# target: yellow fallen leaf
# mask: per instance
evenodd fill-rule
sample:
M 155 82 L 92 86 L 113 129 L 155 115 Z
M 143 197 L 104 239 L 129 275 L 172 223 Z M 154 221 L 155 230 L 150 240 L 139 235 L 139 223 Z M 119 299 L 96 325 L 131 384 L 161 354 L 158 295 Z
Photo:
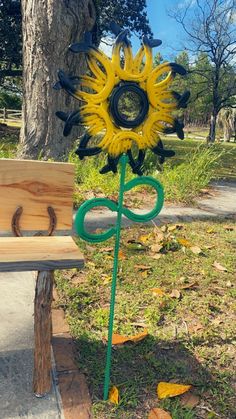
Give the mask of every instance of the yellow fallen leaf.
M 183 238 L 179 238 L 177 239 L 179 243 L 180 244 L 185 247 L 190 247 L 191 245 L 191 244 L 187 239 Z
M 166 295 L 164 291 L 159 288 L 151 288 L 151 290 L 153 294 L 158 296 L 162 296 Z
M 148 272 L 146 269 L 145 271 L 141 271 L 141 275 L 145 280 L 148 276 Z
M 159 399 L 163 399 L 169 397 L 174 397 L 189 391 L 192 386 L 190 385 L 185 385 L 173 383 L 164 382 L 160 382 L 157 387 L 157 394 Z
M 213 263 L 213 267 L 217 269 L 219 271 L 223 272 L 227 272 L 227 268 L 226 268 L 216 261 Z
M 144 329 L 144 331 L 136 335 L 130 336 L 129 337 L 120 335 L 115 333 L 113 333 L 112 338 L 112 345 L 121 345 L 127 342 L 138 342 L 142 340 L 147 336 L 148 336 L 148 332 L 147 329 Z
M 163 244 L 155 244 L 151 246 L 151 250 L 153 253 L 157 253 L 163 248 Z
M 119 391 L 116 386 L 112 386 L 109 392 L 109 401 L 113 403 L 118 405 L 119 403 Z
M 142 243 L 146 244 L 149 240 L 150 239 L 150 235 L 142 235 L 144 236 L 140 236 L 139 239 Z
M 172 419 L 172 416 L 167 412 L 159 408 L 155 408 L 151 410 L 149 414 L 148 419 Z

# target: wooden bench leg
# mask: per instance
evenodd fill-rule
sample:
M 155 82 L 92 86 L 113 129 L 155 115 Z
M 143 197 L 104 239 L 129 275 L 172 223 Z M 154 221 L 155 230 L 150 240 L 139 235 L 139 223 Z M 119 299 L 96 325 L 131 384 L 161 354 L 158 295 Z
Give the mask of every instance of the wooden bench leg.
M 33 386 L 33 392 L 38 397 L 43 397 L 46 393 L 50 392 L 51 386 L 51 346 L 52 326 L 51 311 L 52 295 L 54 276 L 54 271 L 38 271 L 35 291 L 34 310 L 34 340 L 35 338 L 34 346 L 34 363 Z

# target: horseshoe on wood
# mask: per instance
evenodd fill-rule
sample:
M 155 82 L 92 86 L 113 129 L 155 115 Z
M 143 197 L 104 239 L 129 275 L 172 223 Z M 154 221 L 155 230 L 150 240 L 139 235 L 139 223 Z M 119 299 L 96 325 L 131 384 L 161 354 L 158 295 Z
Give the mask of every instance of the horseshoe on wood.
M 52 236 L 56 228 L 57 223 L 57 219 L 56 214 L 54 210 L 51 206 L 48 206 L 47 211 L 48 211 L 49 219 L 49 227 L 46 234 L 39 232 L 35 233 L 35 236 Z M 17 237 L 22 237 L 23 235 L 20 228 L 20 218 L 23 212 L 23 207 L 19 206 L 21 207 L 18 207 L 13 215 L 11 225 L 13 234 Z

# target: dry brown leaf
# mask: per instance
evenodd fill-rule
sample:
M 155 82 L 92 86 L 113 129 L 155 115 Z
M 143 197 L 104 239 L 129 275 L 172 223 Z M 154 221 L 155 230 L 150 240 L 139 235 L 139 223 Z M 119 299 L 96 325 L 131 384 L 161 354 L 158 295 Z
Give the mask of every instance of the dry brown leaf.
M 190 385 L 186 385 L 173 383 L 165 382 L 160 382 L 157 387 L 157 394 L 159 399 L 163 399 L 169 397 L 174 397 L 182 394 L 188 391 L 189 391 L 192 386 Z
M 190 249 L 194 254 L 199 255 L 203 253 L 201 248 L 197 246 L 191 246 Z
M 181 298 L 181 294 L 179 290 L 175 289 L 174 288 L 169 296 L 172 298 L 180 299 Z
M 115 333 L 113 333 L 112 338 L 112 345 L 121 345 L 127 342 L 138 342 L 142 340 L 148 336 L 148 332 L 145 328 L 143 332 L 136 335 L 130 336 L 129 337 L 120 335 Z
M 102 252 L 104 252 L 109 253 L 113 251 L 113 247 L 104 247 L 99 250 Z
M 186 284 L 182 286 L 181 287 L 182 290 L 186 290 L 195 288 L 199 286 L 199 283 L 196 281 L 193 282 L 188 284 Z
M 232 285 L 231 281 L 227 281 L 226 283 L 226 287 L 229 288 L 233 287 L 232 286 Z
M 169 225 L 168 227 L 168 231 L 171 232 L 177 230 L 181 230 L 183 227 L 183 225 L 179 224 L 175 224 L 177 225 Z
M 157 408 L 155 408 L 151 410 L 149 414 L 148 419 L 172 419 L 172 417 L 168 412 L 163 410 L 164 409 Z
M 159 288 L 151 288 L 152 293 L 157 296 L 162 296 L 166 295 L 164 291 Z
M 195 322 L 197 323 L 193 323 L 189 325 L 188 324 L 188 328 L 189 332 L 194 333 L 203 329 L 203 325 L 199 322 Z
M 153 244 L 151 247 L 151 251 L 155 253 L 158 253 L 163 247 L 163 245 L 161 244 Z
M 226 268 L 216 261 L 215 261 L 212 266 L 219 271 L 223 272 L 227 272 L 227 268 Z
M 153 254 L 149 256 L 153 257 L 151 258 L 157 260 L 158 260 L 163 256 L 160 254 Z
M 180 244 L 185 247 L 191 247 L 191 244 L 187 239 L 183 238 L 179 238 L 177 239 Z
M 190 392 L 183 394 L 180 398 L 180 403 L 181 405 L 189 408 L 193 408 L 197 406 L 198 405 L 200 401 L 200 397 Z
M 116 386 L 112 386 L 109 392 L 109 401 L 113 403 L 118 405 L 119 403 L 119 391 L 117 387 Z
M 151 266 L 139 264 L 138 264 L 134 266 L 136 269 L 143 271 L 150 270 L 151 268 Z
M 234 231 L 236 228 L 235 226 L 225 225 L 222 227 L 227 231 Z

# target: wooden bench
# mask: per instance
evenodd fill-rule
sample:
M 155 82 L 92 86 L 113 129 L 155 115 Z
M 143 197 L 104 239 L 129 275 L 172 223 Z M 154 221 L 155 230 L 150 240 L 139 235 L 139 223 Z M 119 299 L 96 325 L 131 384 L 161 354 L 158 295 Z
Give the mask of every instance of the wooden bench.
M 0 272 L 25 271 L 37 271 L 34 306 L 34 334 L 35 338 L 34 359 L 33 390 L 36 396 L 42 396 L 50 391 L 51 385 L 51 309 L 54 269 L 75 268 L 83 268 L 84 261 L 83 256 L 71 236 L 72 226 L 73 204 L 74 164 L 21 160 L 0 159 Z

